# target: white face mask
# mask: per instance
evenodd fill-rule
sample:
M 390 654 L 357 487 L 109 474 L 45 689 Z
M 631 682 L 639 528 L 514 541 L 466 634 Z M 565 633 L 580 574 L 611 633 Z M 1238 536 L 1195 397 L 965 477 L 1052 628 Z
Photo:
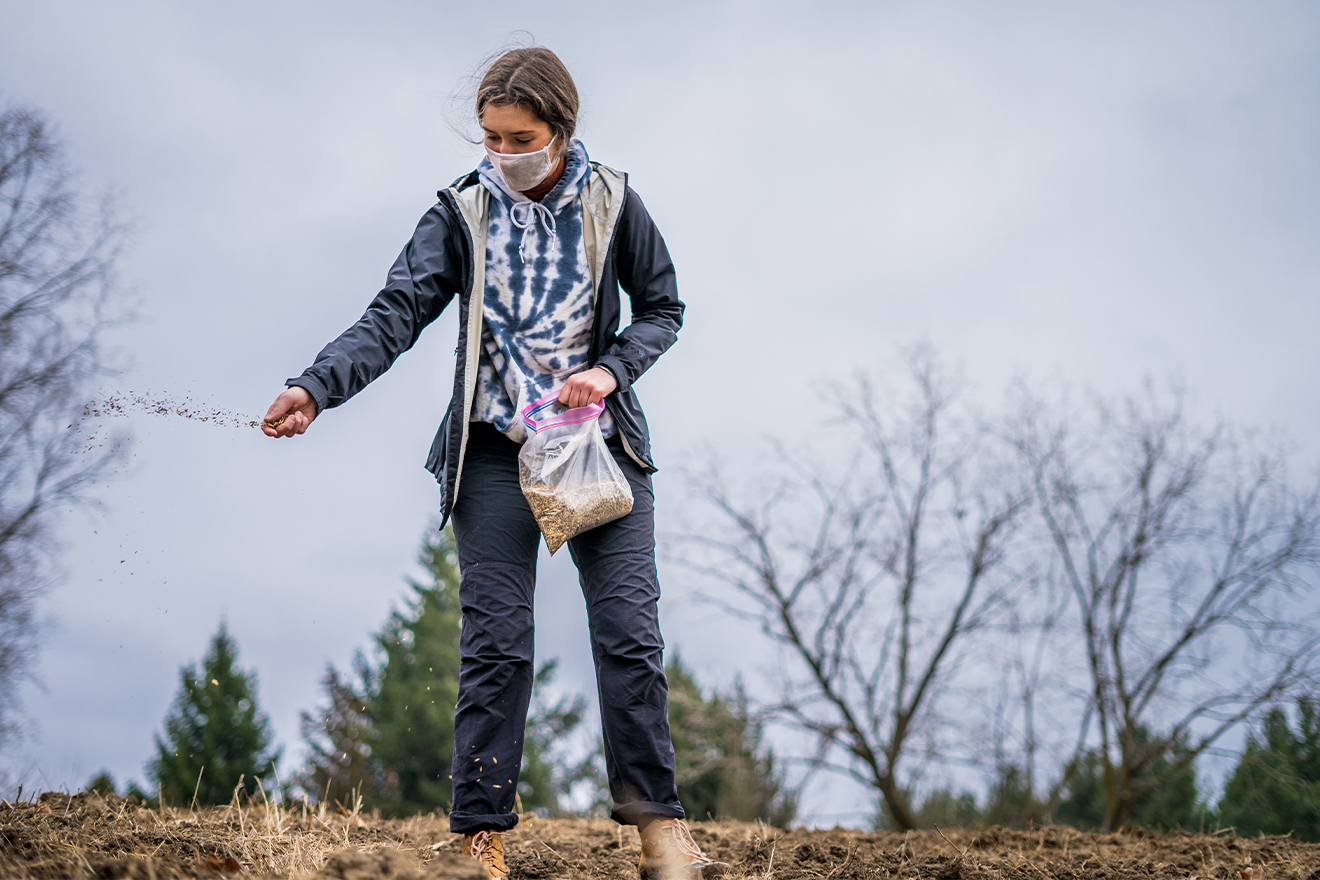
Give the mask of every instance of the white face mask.
M 533 189 L 544 181 L 554 166 L 550 151 L 554 143 L 554 138 L 541 150 L 525 153 L 505 154 L 496 152 L 487 146 L 486 151 L 491 164 L 501 175 L 511 189 L 518 192 L 523 192 Z

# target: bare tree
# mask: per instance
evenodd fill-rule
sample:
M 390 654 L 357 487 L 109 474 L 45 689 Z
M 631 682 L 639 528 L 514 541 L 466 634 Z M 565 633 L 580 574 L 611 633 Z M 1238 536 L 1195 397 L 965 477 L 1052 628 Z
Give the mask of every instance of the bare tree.
M 1277 449 L 1259 450 L 1224 424 L 1202 431 L 1187 417 L 1184 394 L 1163 397 L 1148 387 L 1146 394 L 1115 407 L 1098 400 L 1071 412 L 1065 399 L 1021 389 L 1013 437 L 1052 559 L 1046 567 L 1072 596 L 1075 638 L 1090 680 L 1080 708 L 1076 751 L 1066 765 L 1074 769 L 1085 752 L 1095 749 L 1101 761 L 1107 829 L 1119 829 L 1128 821 L 1131 804 L 1165 783 L 1261 706 L 1286 696 L 1315 673 L 1319 644 L 1315 619 L 1298 599 L 1314 579 L 1320 556 L 1320 490 L 1293 491 L 1288 478 L 1285 455 Z M 1066 771 L 1049 799 L 1056 804 L 1070 777 Z
M 913 775 L 958 725 L 942 707 L 950 682 L 977 631 L 993 618 L 1016 582 L 1004 569 L 1005 554 L 1029 501 L 1015 485 L 1000 446 L 959 396 L 961 379 L 944 374 L 930 350 L 920 347 L 908 356 L 906 394 L 883 397 L 864 376 L 838 392 L 834 406 L 855 453 L 847 463 L 822 461 L 821 449 L 802 458 L 782 453 L 751 501 L 736 501 L 723 476 L 712 471 L 692 481 L 714 517 L 683 536 L 681 561 L 710 583 L 712 598 L 730 612 L 755 623 L 781 647 L 786 671 L 776 715 L 816 738 L 819 763 L 848 774 L 874 790 L 893 824 L 907 830 L 916 824 L 908 794 Z
M 16 690 L 35 648 L 33 601 L 50 579 L 51 526 L 57 508 L 86 498 L 86 491 L 121 453 L 115 442 L 87 450 L 69 428 L 87 401 L 89 383 L 104 366 L 102 331 L 119 315 L 113 269 L 127 233 L 107 201 L 93 212 L 83 210 L 63 161 L 63 148 L 39 113 L 21 106 L 0 110 L 0 737 L 12 730 Z

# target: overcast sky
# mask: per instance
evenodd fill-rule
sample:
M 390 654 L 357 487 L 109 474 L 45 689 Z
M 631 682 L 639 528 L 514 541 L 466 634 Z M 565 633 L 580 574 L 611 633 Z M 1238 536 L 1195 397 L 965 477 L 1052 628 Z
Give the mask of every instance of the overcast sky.
M 106 391 L 173 393 L 254 415 L 365 307 L 437 190 L 475 165 L 478 153 L 447 125 L 449 97 L 482 59 L 523 28 L 565 60 L 582 94 L 581 136 L 591 157 L 627 171 L 670 246 L 689 313 L 678 343 L 638 385 L 655 437 L 662 528 L 681 505 L 672 468 L 704 443 L 733 454 L 767 434 L 804 437 L 818 417 L 821 383 L 883 364 L 898 346 L 927 338 L 992 397 L 1014 373 L 1060 374 L 1110 393 L 1135 389 L 1145 376 L 1182 375 L 1205 411 L 1288 431 L 1313 462 L 1320 428 L 1313 389 L 1320 359 L 1313 337 L 1320 320 L 1320 7 L 1311 2 L 681 3 L 270 3 L 4 2 L 0 2 L 0 91 L 4 100 L 34 104 L 56 121 L 87 192 L 115 189 L 141 230 L 122 268 L 143 319 L 117 336 L 133 363 Z M 292 443 L 176 419 L 132 417 L 133 466 L 97 492 L 105 508 L 66 518 L 65 579 L 46 599 L 40 687 L 26 692 L 33 734 L 9 760 L 12 776 L 75 789 L 101 768 L 140 780 L 183 664 L 198 660 L 222 616 L 227 619 L 293 769 L 298 756 L 297 713 L 319 702 L 318 680 L 327 662 L 343 666 L 401 599 L 438 492 L 421 465 L 451 389 L 456 313 L 445 314 L 381 381 Z M 737 648 L 680 574 L 662 565 L 664 632 L 709 685 L 727 685 L 766 654 L 751 634 Z M 567 556 L 543 563 L 538 593 L 539 655 L 562 657 L 561 686 L 594 693 L 580 594 Z M 810 807 L 815 821 L 863 822 L 866 806 L 853 795 Z

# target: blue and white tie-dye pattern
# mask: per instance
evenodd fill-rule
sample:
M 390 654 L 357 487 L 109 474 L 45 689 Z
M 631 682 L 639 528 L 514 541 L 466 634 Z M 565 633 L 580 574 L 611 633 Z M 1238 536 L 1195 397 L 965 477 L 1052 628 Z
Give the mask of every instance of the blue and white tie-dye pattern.
M 487 240 L 482 341 L 471 420 L 492 423 L 509 438 L 522 443 L 527 431 L 518 414 L 523 406 L 560 388 L 568 376 L 585 368 L 589 357 L 594 316 L 594 291 L 583 239 L 581 192 L 592 172 L 585 148 L 575 139 L 570 145 L 563 174 L 556 187 L 538 203 L 511 189 L 487 159 L 477 167 L 481 183 L 491 192 Z M 602 428 L 608 435 L 612 429 L 607 412 L 602 418 Z

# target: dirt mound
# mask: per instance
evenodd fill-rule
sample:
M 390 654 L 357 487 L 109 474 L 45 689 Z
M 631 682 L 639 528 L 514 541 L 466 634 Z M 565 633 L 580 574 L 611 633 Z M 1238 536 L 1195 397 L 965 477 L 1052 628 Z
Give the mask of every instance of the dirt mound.
M 49 792 L 34 802 L 0 803 L 0 876 L 7 878 L 160 878 L 256 876 L 345 880 L 476 880 L 482 876 L 474 863 L 458 854 L 459 842 L 440 815 L 388 821 L 341 809 L 232 805 L 202 810 L 141 808 L 134 800 L 88 793 L 71 796 Z M 693 836 L 709 854 L 728 863 L 725 880 L 872 880 L 886 877 L 941 880 L 1026 880 L 1146 880 L 1165 877 L 1240 880 L 1250 871 L 1249 880 L 1320 880 L 1320 847 L 1277 836 L 1243 840 L 1231 835 L 1160 834 L 1138 830 L 1107 836 L 1055 827 L 1016 831 L 999 828 L 879 834 L 848 830 L 779 830 L 758 823 L 694 822 Z M 602 819 L 542 820 L 530 816 L 504 838 L 513 880 L 585 878 L 637 878 L 637 832 Z
M 376 880 L 381 877 L 396 880 L 487 880 L 484 870 L 470 858 L 455 854 L 441 854 L 424 863 L 397 850 L 386 849 L 373 852 L 343 851 L 330 854 L 324 867 L 316 877 L 337 880 Z
M 1262 869 L 1248 880 L 1320 880 L 1320 845 L 1300 843 L 1281 836 L 1243 840 L 1231 835 L 1160 834 L 1139 830 L 1102 836 L 1056 826 L 1019 832 L 996 827 L 980 830 L 961 829 L 903 834 L 870 833 L 851 830 L 781 830 L 758 824 L 706 822 L 693 824 L 693 836 L 705 852 L 730 864 L 725 880 L 870 880 L 889 877 L 946 880 L 1002 880 L 1009 878 L 1061 878 L 1065 880 L 1146 880 L 1157 877 L 1241 880 L 1245 869 Z M 635 832 L 602 820 L 531 820 L 506 835 L 506 850 L 513 878 L 635 878 L 638 850 Z

